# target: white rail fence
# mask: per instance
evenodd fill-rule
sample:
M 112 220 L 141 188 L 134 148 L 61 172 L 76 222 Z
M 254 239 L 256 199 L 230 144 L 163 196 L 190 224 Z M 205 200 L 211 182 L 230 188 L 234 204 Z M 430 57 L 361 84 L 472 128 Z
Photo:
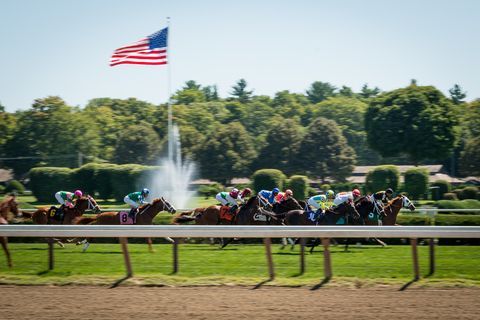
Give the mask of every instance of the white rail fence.
M 76 238 L 81 237 L 118 237 L 122 246 L 128 277 L 133 275 L 127 244 L 127 238 L 150 238 L 171 237 L 175 239 L 173 246 L 173 273 L 178 272 L 178 247 L 180 238 L 192 237 L 207 238 L 211 237 L 218 238 L 263 238 L 265 246 L 270 278 L 273 279 L 275 275 L 271 249 L 271 238 L 279 238 L 288 237 L 301 239 L 300 270 L 302 274 L 305 270 L 305 258 L 304 254 L 305 238 L 321 238 L 323 247 L 325 280 L 329 280 L 332 276 L 332 267 L 329 248 L 330 238 L 409 238 L 412 249 L 414 280 L 418 280 L 420 276 L 417 245 L 417 238 L 430 238 L 430 274 L 434 273 L 435 269 L 434 238 L 480 238 L 480 227 L 458 226 L 312 226 L 210 226 L 188 225 L 181 226 L 167 225 L 124 226 L 78 225 L 0 225 L 0 236 L 11 237 L 45 237 L 49 238 L 58 237 Z M 49 240 L 49 268 L 53 270 L 53 242 Z

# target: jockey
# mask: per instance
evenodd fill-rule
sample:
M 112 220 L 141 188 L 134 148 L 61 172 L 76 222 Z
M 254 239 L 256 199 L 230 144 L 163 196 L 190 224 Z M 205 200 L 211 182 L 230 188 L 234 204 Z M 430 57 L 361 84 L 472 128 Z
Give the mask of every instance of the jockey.
M 307 204 L 315 209 L 315 211 L 322 210 L 322 211 L 326 209 L 328 206 L 327 207 L 327 202 L 328 200 L 327 195 L 323 194 L 319 194 L 311 197 L 307 200 Z
M 275 200 L 278 204 L 279 203 L 283 201 L 287 200 L 292 197 L 293 197 L 293 191 L 289 189 L 286 189 L 285 192 L 279 192 L 275 198 Z
M 252 191 L 250 188 L 246 188 L 241 192 L 239 194 L 239 198 L 238 198 L 243 204 L 245 200 L 245 199 L 251 195 Z
M 238 206 L 238 201 L 242 203 L 244 202 L 243 197 L 247 196 L 249 190 L 252 191 L 247 188 L 240 193 L 238 189 L 234 188 L 229 192 L 221 192 L 217 194 L 215 198 L 223 205 L 221 206 L 230 206 L 229 213 L 233 214 L 237 210 Z M 242 197 L 242 193 L 244 196 Z
M 382 211 L 384 206 L 393 198 L 393 189 L 389 188 L 388 188 L 384 191 L 380 191 L 375 193 L 371 195 L 371 199 L 375 206 L 379 206 L 377 207 L 381 209 L 378 211 Z
M 333 202 L 333 206 L 336 207 L 343 203 L 348 201 L 353 202 L 361 196 L 361 192 L 357 189 L 355 189 L 350 192 L 342 192 L 338 193 Z
M 77 190 L 73 192 L 73 193 L 65 191 L 60 191 L 55 193 L 55 197 L 61 206 L 66 206 L 70 208 L 74 207 L 73 201 L 78 199 L 82 197 L 83 195 L 82 191 L 78 190 Z
M 129 217 L 133 219 L 135 216 L 140 205 L 147 203 L 145 200 L 148 196 L 150 192 L 148 188 L 143 188 L 142 191 L 138 192 L 134 192 L 129 194 L 124 197 L 124 202 L 129 205 L 130 205 L 131 209 L 129 213 Z
M 261 190 L 258 194 L 260 200 L 264 206 L 267 205 L 273 206 L 272 205 L 277 202 L 276 201 L 275 197 L 279 194 L 280 190 L 276 187 L 272 189 L 272 191 L 265 190 Z

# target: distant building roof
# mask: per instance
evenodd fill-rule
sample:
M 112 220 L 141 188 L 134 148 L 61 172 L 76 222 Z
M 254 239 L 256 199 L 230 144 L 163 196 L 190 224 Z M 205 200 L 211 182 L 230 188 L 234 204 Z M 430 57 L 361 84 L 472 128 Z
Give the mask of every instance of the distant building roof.
M 0 182 L 6 182 L 13 179 L 13 177 L 12 170 L 2 169 L 0 169 Z

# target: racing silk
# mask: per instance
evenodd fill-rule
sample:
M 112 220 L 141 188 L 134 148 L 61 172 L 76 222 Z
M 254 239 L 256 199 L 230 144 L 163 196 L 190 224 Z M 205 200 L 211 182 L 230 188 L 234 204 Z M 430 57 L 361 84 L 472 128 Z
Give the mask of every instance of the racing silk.
M 262 197 L 268 201 L 268 203 L 273 205 L 276 201 L 275 197 L 272 191 L 265 190 L 261 190 L 258 194 Z
M 238 205 L 237 201 L 239 198 L 236 199 L 230 196 L 229 192 L 221 192 L 216 195 L 216 199 L 223 205 L 225 206 L 229 205 L 230 206 L 234 206 Z M 243 199 L 239 200 L 243 202 Z
M 372 198 L 375 200 L 380 201 L 384 204 L 387 204 L 390 199 L 387 196 L 385 192 L 386 191 L 380 191 L 373 194 L 372 193 Z
M 319 209 L 326 210 L 324 209 L 328 208 L 328 203 L 326 195 L 322 194 L 320 195 L 316 195 L 309 198 L 307 202 L 308 204 L 309 205 L 317 209 Z
M 142 204 L 146 203 L 144 198 L 141 192 L 134 192 L 129 194 L 128 193 L 127 197 L 134 202 L 138 204 Z
M 279 192 L 275 198 L 275 200 L 277 203 L 280 202 L 285 199 L 285 193 L 283 192 Z
M 55 194 L 55 197 L 57 200 L 61 205 L 65 205 L 69 207 L 73 207 L 73 201 L 77 199 L 79 199 L 73 194 L 75 193 L 63 191 L 60 191 Z
M 337 194 L 333 202 L 333 205 L 336 206 L 348 201 L 353 201 L 354 197 L 352 192 L 341 192 Z

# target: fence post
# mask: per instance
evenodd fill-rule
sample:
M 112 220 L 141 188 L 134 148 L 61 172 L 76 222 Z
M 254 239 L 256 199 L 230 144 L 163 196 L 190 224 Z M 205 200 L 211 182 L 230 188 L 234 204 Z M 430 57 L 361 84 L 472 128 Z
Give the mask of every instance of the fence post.
M 419 280 L 420 276 L 419 265 L 418 256 L 417 243 L 417 239 L 415 238 L 411 238 L 410 240 L 412 251 L 413 264 L 414 274 L 414 281 Z
M 305 247 L 306 239 L 304 238 L 300 238 L 300 274 L 304 274 L 305 270 Z
M 130 259 L 129 254 L 127 243 L 127 238 L 122 237 L 120 238 L 119 238 L 121 245 L 127 272 L 127 277 L 131 277 L 133 274 L 131 263 Z
M 332 270 L 330 253 L 329 248 L 330 243 L 330 239 L 326 238 L 322 238 L 322 243 L 324 250 L 323 249 L 324 257 L 324 273 L 325 279 L 330 280 L 332 277 Z
M 179 268 L 178 267 L 178 242 L 177 238 L 174 238 L 173 246 L 173 272 L 174 274 L 178 272 Z
M 433 275 L 435 271 L 435 240 L 436 239 L 432 238 L 430 239 L 429 240 L 429 252 L 430 262 L 429 275 Z
M 53 238 L 48 238 L 48 252 L 49 266 L 49 270 L 53 270 L 54 268 L 54 242 Z
M 269 238 L 264 238 L 264 242 L 267 261 L 268 265 L 270 280 L 273 280 L 275 276 L 273 262 L 271 250 L 271 239 Z

